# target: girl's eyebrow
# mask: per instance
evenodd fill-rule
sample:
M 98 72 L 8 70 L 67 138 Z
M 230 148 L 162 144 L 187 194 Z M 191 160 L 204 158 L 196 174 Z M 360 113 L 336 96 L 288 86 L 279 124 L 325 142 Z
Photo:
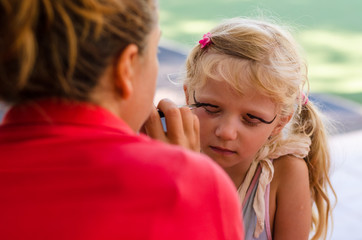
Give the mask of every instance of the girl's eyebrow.
M 271 121 L 267 121 L 259 117 L 253 115 L 249 113 L 245 114 L 252 119 L 256 119 L 266 124 L 270 124 L 273 123 L 277 116 L 277 113 L 275 116 Z
M 219 106 L 208 103 L 206 103 L 198 102 L 195 97 L 195 90 L 193 93 L 193 97 L 195 104 L 191 104 L 192 107 L 196 107 L 196 108 L 198 107 L 207 106 L 215 108 L 218 108 Z

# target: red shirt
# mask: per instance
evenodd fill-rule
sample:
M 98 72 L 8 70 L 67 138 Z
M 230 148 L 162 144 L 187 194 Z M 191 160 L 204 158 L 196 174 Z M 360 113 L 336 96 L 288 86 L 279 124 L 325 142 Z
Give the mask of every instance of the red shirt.
M 184 150 L 177 146 L 168 145 L 134 133 L 123 121 L 104 109 L 94 105 L 48 100 L 14 107 L 8 112 L 0 129 L 0 240 L 13 239 L 68 239 L 153 239 L 157 240 L 198 239 L 206 240 L 215 239 L 243 239 L 243 231 L 236 191 L 228 176 L 214 163 L 203 155 Z

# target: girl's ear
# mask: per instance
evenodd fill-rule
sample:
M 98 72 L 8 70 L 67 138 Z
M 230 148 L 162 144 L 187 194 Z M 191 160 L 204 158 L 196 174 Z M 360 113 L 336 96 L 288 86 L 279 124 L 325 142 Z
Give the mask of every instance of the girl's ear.
M 115 87 L 117 91 L 123 99 L 128 99 L 132 95 L 134 91 L 133 84 L 133 80 L 136 76 L 136 64 L 138 63 L 139 57 L 138 47 L 134 44 L 129 44 L 124 50 L 117 58 L 115 62 L 114 75 L 114 81 Z
M 187 90 L 187 86 L 185 85 L 183 85 L 183 88 L 185 96 L 185 100 L 187 105 L 189 104 L 189 94 Z
M 291 115 L 281 117 L 279 120 L 279 121 L 277 125 L 272 132 L 271 135 L 274 136 L 280 133 L 287 123 L 289 122 L 293 115 L 293 113 L 289 114 Z

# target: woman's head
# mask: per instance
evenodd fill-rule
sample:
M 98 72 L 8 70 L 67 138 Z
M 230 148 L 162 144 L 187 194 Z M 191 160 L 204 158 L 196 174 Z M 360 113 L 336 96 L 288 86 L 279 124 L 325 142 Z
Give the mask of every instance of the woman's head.
M 98 84 L 99 79 L 104 72 L 107 66 L 111 65 L 116 57 L 121 54 L 128 45 L 135 44 L 138 48 L 138 52 L 142 55 L 148 37 L 157 24 L 157 10 L 155 0 L 79 0 L 75 1 L 63 0 L 35 0 L 31 1 L 11 0 L 0 0 L 0 19 L 3 23 L 0 29 L 0 50 L 0 99 L 9 103 L 45 97 L 60 97 L 79 100 L 89 100 L 90 93 Z
M 279 107 L 282 115 L 288 116 L 296 109 L 293 109 L 299 98 L 303 87 L 307 80 L 306 71 L 306 66 L 299 53 L 299 48 L 291 35 L 287 31 L 276 25 L 264 21 L 236 18 L 225 21 L 210 31 L 211 39 L 211 44 L 203 48 L 199 45 L 194 48 L 187 60 L 187 77 L 185 82 L 189 95 L 194 90 L 202 87 L 210 79 L 226 81 L 242 95 L 249 90 L 257 91 L 271 98 Z

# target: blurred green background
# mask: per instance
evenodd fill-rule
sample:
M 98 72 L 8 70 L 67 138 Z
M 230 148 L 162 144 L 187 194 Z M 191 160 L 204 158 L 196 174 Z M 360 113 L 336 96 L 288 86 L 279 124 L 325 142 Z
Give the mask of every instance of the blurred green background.
M 321 0 L 317 1 L 307 0 L 159 0 L 160 10 L 160 21 L 163 37 L 189 47 L 195 45 L 202 36 L 223 19 L 237 16 L 250 17 L 264 17 L 274 19 L 278 22 L 290 26 L 294 29 L 294 35 L 304 49 L 306 58 L 308 62 L 311 91 L 317 93 L 328 93 L 344 97 L 362 104 L 362 0 Z

